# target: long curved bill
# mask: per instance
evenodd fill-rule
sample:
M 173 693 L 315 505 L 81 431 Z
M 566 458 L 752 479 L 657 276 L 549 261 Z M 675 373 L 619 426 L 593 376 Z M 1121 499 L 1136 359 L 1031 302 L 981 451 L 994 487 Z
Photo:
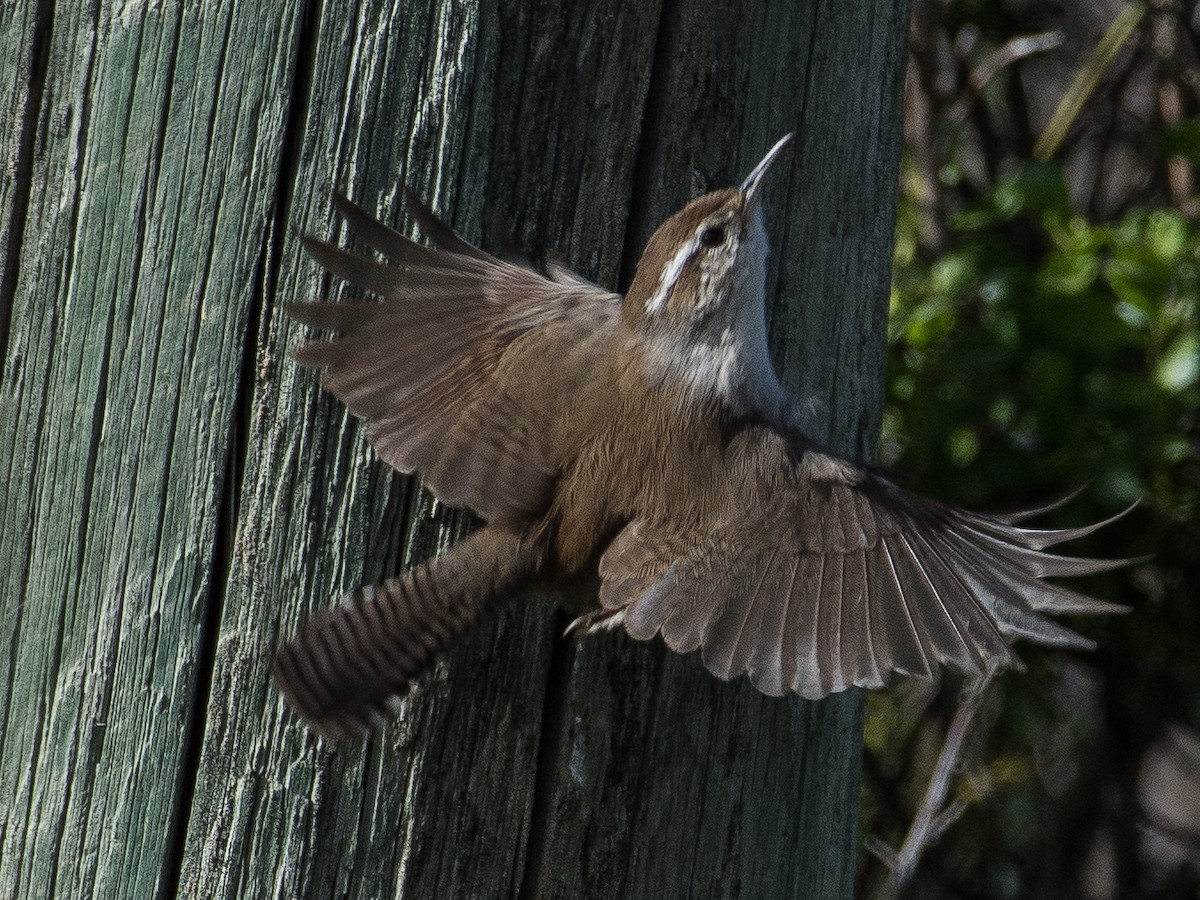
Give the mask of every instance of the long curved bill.
M 793 133 L 788 133 L 781 138 L 767 153 L 764 157 L 755 167 L 747 177 L 741 186 L 740 191 L 744 198 L 744 202 L 748 205 L 756 200 L 763 178 L 776 159 L 793 138 Z

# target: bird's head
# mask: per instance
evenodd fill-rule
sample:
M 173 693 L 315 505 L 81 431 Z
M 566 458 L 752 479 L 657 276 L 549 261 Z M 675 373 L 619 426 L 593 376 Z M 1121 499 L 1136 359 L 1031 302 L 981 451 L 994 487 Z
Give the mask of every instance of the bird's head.
M 624 302 L 624 317 L 646 353 L 651 377 L 679 379 L 699 393 L 737 402 L 747 387 L 753 394 L 757 380 L 777 383 L 766 352 L 764 297 L 768 243 L 761 206 L 763 178 L 791 138 L 790 134 L 779 140 L 739 187 L 718 190 L 695 199 L 662 223 L 648 242 Z

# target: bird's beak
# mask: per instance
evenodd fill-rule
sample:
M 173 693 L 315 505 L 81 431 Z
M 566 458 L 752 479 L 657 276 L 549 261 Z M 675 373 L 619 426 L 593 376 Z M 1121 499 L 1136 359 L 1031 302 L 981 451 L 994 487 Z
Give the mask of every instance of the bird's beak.
M 782 150 L 792 141 L 793 133 L 788 133 L 779 140 L 767 153 L 746 178 L 740 189 L 744 205 L 748 208 L 757 202 L 761 184 L 765 175 Z

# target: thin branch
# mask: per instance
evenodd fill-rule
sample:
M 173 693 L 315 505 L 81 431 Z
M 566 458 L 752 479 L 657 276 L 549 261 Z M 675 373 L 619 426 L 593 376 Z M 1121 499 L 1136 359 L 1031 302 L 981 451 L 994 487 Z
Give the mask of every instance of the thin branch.
M 954 824 L 968 808 L 968 804 L 964 801 L 956 798 L 934 819 L 929 829 L 928 842 L 929 846 L 936 844 L 948 828 Z
M 1200 216 L 1200 209 L 1195 198 L 1195 180 L 1192 165 L 1186 157 L 1175 155 L 1166 159 L 1167 181 L 1173 203 L 1180 212 L 1189 219 L 1194 219 Z M 1160 84 L 1158 94 L 1159 110 L 1163 123 L 1169 126 L 1176 126 L 1183 119 L 1183 102 L 1179 86 L 1173 81 L 1167 80 Z
M 1064 34 L 1059 29 L 1046 32 L 1020 36 L 1012 38 L 987 56 L 972 72 L 969 79 L 970 86 L 976 92 L 982 92 L 1003 68 L 1030 56 L 1055 49 L 1064 42 Z
M 975 102 L 992 80 L 1006 67 L 1034 55 L 1050 51 L 1062 45 L 1065 39 L 1063 32 L 1058 30 L 1014 37 L 986 56 L 971 73 L 965 86 L 946 112 L 946 116 L 953 122 L 963 122 L 971 112 Z
M 880 838 L 874 835 L 869 835 L 864 840 L 864 848 L 878 859 L 889 871 L 895 868 L 897 860 L 897 853 Z
M 995 671 L 981 677 L 969 679 L 964 686 L 958 708 L 949 728 L 933 774 L 920 807 L 899 851 L 893 851 L 878 839 L 867 841 L 867 848 L 891 871 L 880 895 L 888 900 L 897 900 L 914 875 L 920 858 L 966 810 L 966 804 L 959 799 L 945 805 L 959 763 L 962 749 L 972 723 L 995 676 Z
M 1056 152 L 1085 103 L 1095 90 L 1108 67 L 1137 27 L 1145 12 L 1145 7 L 1139 3 L 1124 6 L 1078 70 L 1074 78 L 1035 145 L 1034 156 L 1041 161 L 1049 160 Z

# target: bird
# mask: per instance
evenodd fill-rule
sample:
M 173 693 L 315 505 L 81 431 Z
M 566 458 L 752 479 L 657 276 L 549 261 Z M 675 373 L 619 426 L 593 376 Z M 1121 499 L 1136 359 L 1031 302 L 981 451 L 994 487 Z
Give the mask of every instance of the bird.
M 324 269 L 366 293 L 362 300 L 289 302 L 289 316 L 320 333 L 291 350 L 296 363 L 316 371 L 321 384 L 366 424 L 366 436 L 380 460 L 402 473 L 417 473 L 438 501 L 470 510 L 484 522 L 476 531 L 398 577 L 351 591 L 334 607 L 314 615 L 274 653 L 272 676 L 289 706 L 318 734 L 331 739 L 367 732 L 389 718 L 439 657 L 502 601 L 539 588 L 597 584 L 591 607 L 571 623 L 568 633 L 621 629 L 640 642 L 659 636 L 675 652 L 699 651 L 704 667 L 723 681 L 745 676 L 763 694 L 817 699 L 850 687 L 883 688 L 894 675 L 936 678 L 944 667 L 969 675 L 1022 666 L 1011 645 L 1018 638 L 1053 647 L 1088 649 L 1094 644 L 1046 614 L 1106 614 L 1127 609 L 1045 580 L 1114 570 L 1132 560 L 1084 559 L 1047 552 L 1048 547 L 1089 534 L 1123 515 L 1072 530 L 1029 527 L 1028 520 L 1067 501 L 1008 515 L 975 513 L 909 492 L 882 470 L 832 454 L 804 431 L 804 405 L 783 388 L 771 361 L 764 312 L 768 240 L 762 208 L 766 176 L 792 137 L 777 142 L 739 185 L 703 194 L 666 219 L 649 238 L 625 295 L 600 288 L 553 259 L 541 269 L 509 254 L 493 255 L 464 240 L 407 188 L 404 202 L 428 246 L 396 232 L 335 191 L 332 202 L 349 229 L 371 251 L 364 255 L 308 235 L 302 246 Z

